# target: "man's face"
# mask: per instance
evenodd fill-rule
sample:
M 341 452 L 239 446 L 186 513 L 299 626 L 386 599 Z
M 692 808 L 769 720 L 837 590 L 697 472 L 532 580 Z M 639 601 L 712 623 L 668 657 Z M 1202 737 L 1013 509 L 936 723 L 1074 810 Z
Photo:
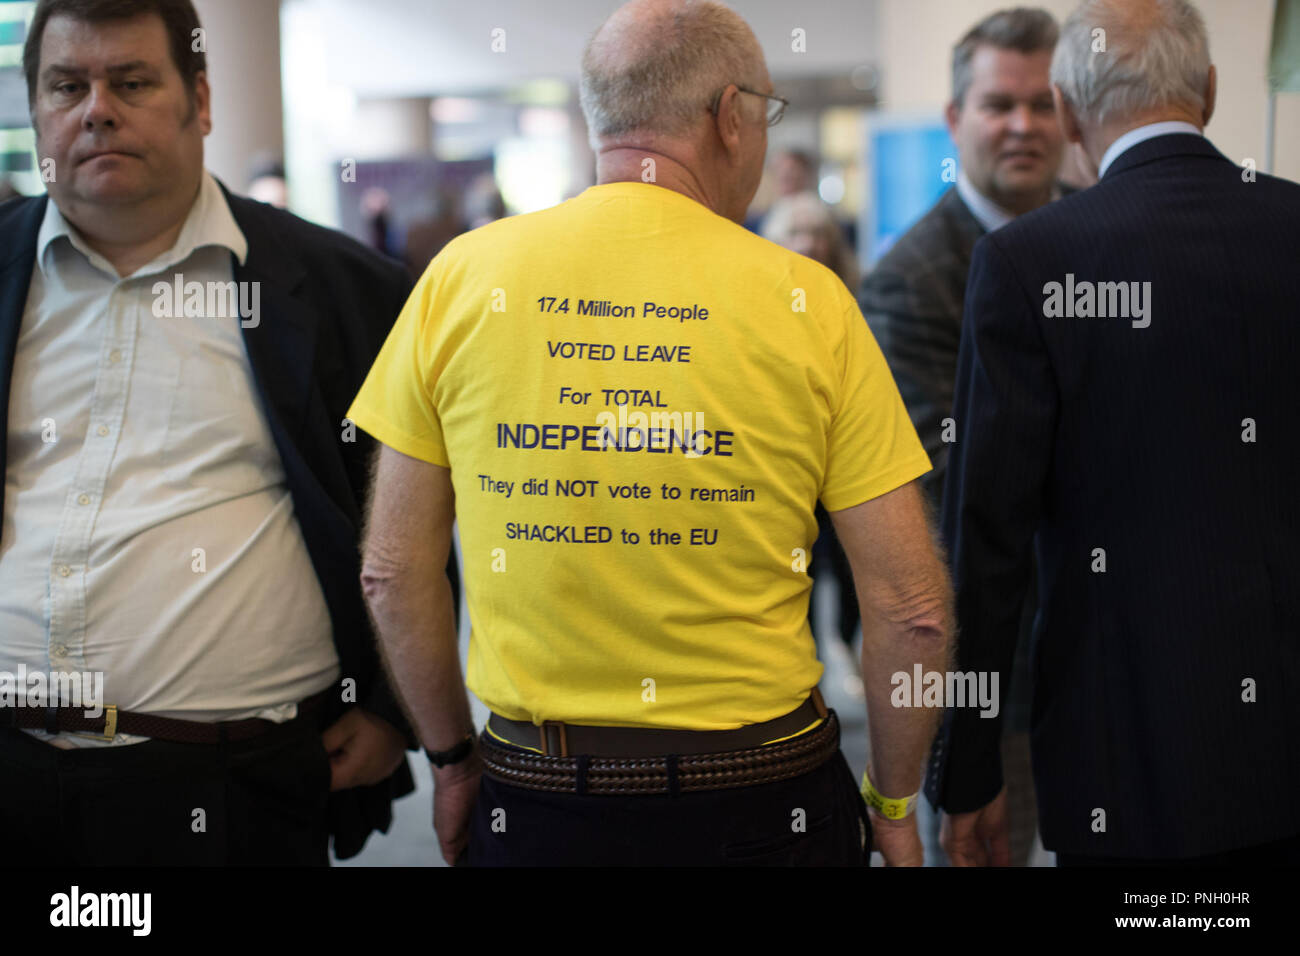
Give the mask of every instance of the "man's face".
M 777 195 L 785 197 L 812 190 L 812 178 L 808 169 L 799 159 L 787 153 L 780 153 L 773 163 L 773 171 Z
M 961 106 L 948 107 L 949 130 L 958 148 L 962 167 L 977 190 L 1013 212 L 1047 194 L 1059 167 L 1063 149 L 1063 136 L 1055 115 L 1049 76 L 1052 53 L 1046 50 L 1030 54 L 981 45 L 972 58 L 972 80 Z
M 44 30 L 33 110 L 38 156 L 55 160 L 54 177 L 46 186 L 60 208 L 129 206 L 172 194 L 191 193 L 202 172 L 204 135 L 210 130 L 207 80 L 200 74 L 192 98 L 171 56 L 167 32 L 161 19 L 152 15 L 127 20 L 90 23 L 63 16 L 51 17 Z

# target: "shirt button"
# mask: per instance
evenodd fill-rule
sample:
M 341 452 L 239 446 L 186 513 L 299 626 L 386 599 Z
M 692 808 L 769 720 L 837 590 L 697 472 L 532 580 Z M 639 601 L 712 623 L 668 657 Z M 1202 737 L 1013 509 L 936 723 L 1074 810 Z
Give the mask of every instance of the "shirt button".
M 66 565 L 61 565 L 57 568 L 59 576 L 66 578 L 70 576 L 72 572 L 70 567 Z
M 84 506 L 89 504 L 91 499 L 88 495 L 83 493 L 79 496 L 77 500 L 80 505 Z
M 122 357 L 121 350 L 115 349 L 110 352 L 109 358 L 110 363 L 115 364 L 121 361 Z
M 110 433 L 110 429 L 105 425 L 100 425 L 97 429 L 97 434 L 101 437 L 107 437 Z
M 57 644 L 52 649 L 54 656 L 62 658 L 67 656 L 68 652 L 67 646 L 63 644 Z

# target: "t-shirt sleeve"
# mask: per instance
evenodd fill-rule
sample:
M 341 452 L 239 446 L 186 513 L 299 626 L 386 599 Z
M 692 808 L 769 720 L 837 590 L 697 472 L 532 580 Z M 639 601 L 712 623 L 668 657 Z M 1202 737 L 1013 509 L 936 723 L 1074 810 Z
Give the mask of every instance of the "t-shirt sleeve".
M 432 353 L 434 293 L 437 285 L 436 268 L 430 267 L 416 286 L 401 312 L 367 377 L 347 414 L 351 421 L 382 443 L 408 456 L 443 467 L 450 467 L 440 420 L 429 385 Z
M 848 296 L 842 315 L 843 335 L 834 354 L 840 379 L 839 403 L 830 422 L 826 471 L 820 498 L 827 511 L 844 510 L 891 491 L 929 472 L 932 465 L 918 437 L 886 361 L 855 302 Z

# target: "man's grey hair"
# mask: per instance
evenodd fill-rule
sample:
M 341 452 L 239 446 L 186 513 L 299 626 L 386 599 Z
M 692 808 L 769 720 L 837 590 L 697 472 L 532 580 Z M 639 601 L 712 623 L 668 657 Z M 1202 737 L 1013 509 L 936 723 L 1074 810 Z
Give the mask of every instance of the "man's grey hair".
M 615 25 L 607 20 L 589 42 L 583 56 L 579 96 L 593 146 L 601 139 L 634 131 L 677 136 L 702 119 L 718 94 L 731 83 L 758 90 L 765 74 L 762 52 L 751 29 L 739 15 L 722 4 L 704 0 L 687 0 L 662 14 L 645 18 L 632 29 L 625 14 Z M 765 109 L 765 103 L 753 97 L 754 116 Z
M 1029 54 L 1053 50 L 1057 43 L 1058 29 L 1055 18 L 1045 9 L 1018 7 L 994 12 L 971 28 L 954 47 L 952 59 L 952 82 L 953 100 L 958 107 L 962 106 L 972 81 L 972 61 L 977 50 L 983 46 Z
M 1205 24 L 1198 10 L 1188 0 L 1152 0 L 1149 15 L 1136 19 L 1132 10 L 1118 10 L 1110 0 L 1086 0 L 1066 19 L 1051 69 L 1051 78 L 1082 121 L 1100 123 L 1133 117 L 1158 108 L 1180 105 L 1203 111 L 1210 64 L 1209 46 Z

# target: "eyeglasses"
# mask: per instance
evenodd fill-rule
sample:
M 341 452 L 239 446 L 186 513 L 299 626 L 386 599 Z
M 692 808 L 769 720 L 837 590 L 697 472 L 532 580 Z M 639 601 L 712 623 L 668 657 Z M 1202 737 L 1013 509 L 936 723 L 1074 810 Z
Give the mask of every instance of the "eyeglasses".
M 772 127 L 778 124 L 783 117 L 785 110 L 789 104 L 789 100 L 775 95 L 764 93 L 737 85 L 738 91 L 762 97 L 769 101 L 767 105 L 766 118 L 768 127 Z M 715 96 L 711 107 L 711 111 L 715 117 L 718 115 L 721 99 L 726 92 L 725 88 Z

